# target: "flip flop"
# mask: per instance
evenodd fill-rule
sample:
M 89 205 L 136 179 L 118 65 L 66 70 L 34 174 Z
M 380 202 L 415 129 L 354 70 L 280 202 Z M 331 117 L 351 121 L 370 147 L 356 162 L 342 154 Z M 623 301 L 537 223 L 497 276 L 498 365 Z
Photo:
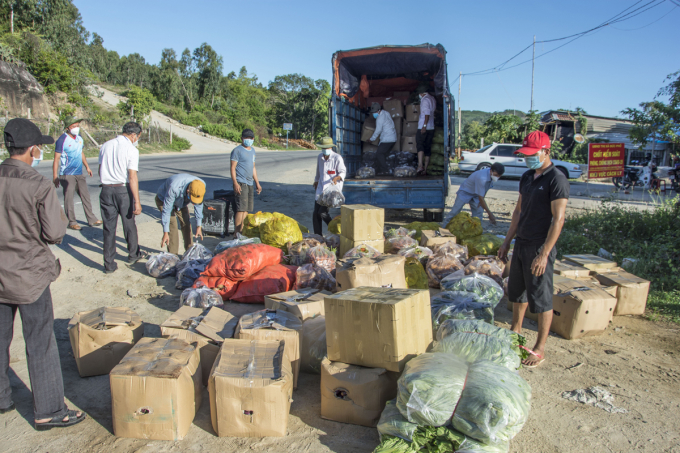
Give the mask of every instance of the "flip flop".
M 526 368 L 535 368 L 537 367 L 545 361 L 545 359 L 542 355 L 538 354 L 531 350 L 525 347 L 521 348 L 524 349 L 530 353 L 528 354 L 530 354 L 538 358 L 539 360 L 536 364 L 532 365 L 525 365 L 522 361 L 522 366 Z
M 88 415 L 80 410 L 81 414 L 78 418 L 77 413 L 79 411 L 73 410 L 67 410 L 66 414 L 62 416 L 57 416 L 52 418 L 51 421 L 42 423 L 35 423 L 35 429 L 39 431 L 48 430 L 54 428 L 59 428 L 72 426 L 84 420 Z M 63 418 L 68 416 L 68 421 L 63 421 Z

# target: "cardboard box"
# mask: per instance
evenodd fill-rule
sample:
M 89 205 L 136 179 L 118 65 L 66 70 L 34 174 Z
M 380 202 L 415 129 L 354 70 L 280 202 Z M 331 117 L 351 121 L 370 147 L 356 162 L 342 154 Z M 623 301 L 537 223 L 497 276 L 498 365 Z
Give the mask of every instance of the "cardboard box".
M 327 354 L 328 360 L 369 367 L 378 367 L 393 371 L 401 372 L 407 361 L 419 354 L 426 352 L 432 341 L 432 318 L 430 304 L 429 291 L 388 288 L 358 287 L 325 297 Z
M 582 266 L 575 264 L 572 262 L 561 260 L 556 260 L 554 264 L 554 268 L 553 272 L 555 275 L 559 275 L 566 278 L 586 278 L 591 276 L 594 272 Z
M 402 100 L 391 98 L 389 98 L 384 101 L 382 106 L 385 111 L 389 112 L 395 123 L 399 120 L 400 122 L 404 116 L 404 106 Z
M 325 357 L 321 364 L 321 418 L 346 423 L 371 427 L 376 427 L 387 401 L 396 397 L 398 388 L 396 379 L 390 377 L 384 368 L 369 368 L 337 362 L 332 362 Z
M 606 286 L 616 288 L 616 292 L 617 304 L 613 315 L 639 315 L 644 314 L 649 290 L 650 286 L 650 282 L 634 275 L 623 270 L 618 271 L 596 274 L 595 277 L 601 284 Z
M 302 329 L 302 323 L 297 317 L 291 313 L 281 310 L 270 310 L 266 309 L 244 315 L 240 319 L 236 331 L 235 337 L 239 339 L 252 340 L 266 340 L 285 341 L 285 347 L 284 351 L 287 358 L 291 363 L 293 375 L 293 382 L 294 388 L 297 388 L 298 378 L 300 367 L 300 340 Z
M 202 372 L 203 384 L 207 386 L 211 369 L 219 351 L 219 345 L 226 339 L 233 338 L 238 318 L 218 307 L 213 307 L 206 311 L 203 319 L 198 323 L 193 320 L 204 314 L 204 309 L 186 306 L 182 306 L 179 310 L 171 315 L 166 321 L 161 324 L 161 335 L 165 338 L 179 338 L 191 343 L 196 342 L 199 350 Z M 186 330 L 190 328 L 194 330 Z
M 370 138 L 374 133 L 376 129 L 376 119 L 371 116 L 367 116 L 362 126 L 361 139 L 362 142 L 369 142 Z M 377 146 L 379 143 L 378 139 L 370 143 Z
M 118 308 L 104 307 L 89 311 L 77 313 L 69 322 L 68 329 L 73 355 L 75 359 L 80 377 L 104 375 L 110 372 L 143 336 L 143 325 L 140 317 L 132 309 L 122 307 Z
M 402 136 L 404 136 L 415 137 L 418 129 L 418 122 L 416 121 L 404 121 L 403 126 Z
M 401 150 L 401 136 L 402 132 L 403 122 L 402 118 L 393 118 L 395 130 L 397 138 L 397 139 L 390 151 L 393 152 L 400 152 Z
M 408 288 L 405 278 L 405 257 L 397 255 L 383 255 L 375 258 L 370 258 L 366 257 L 358 259 L 339 260 L 336 265 L 336 286 L 338 291 L 342 291 L 353 288 L 362 287 L 386 287 L 402 289 Z
M 265 308 L 273 310 L 281 310 L 289 312 L 298 317 L 301 322 L 319 316 L 324 316 L 324 297 L 333 293 L 310 288 L 300 290 L 296 290 L 265 296 Z
M 429 248 L 435 245 L 443 244 L 447 242 L 456 242 L 456 237 L 446 229 L 442 228 L 437 229 L 439 230 L 422 230 L 421 234 L 421 238 L 420 245 L 424 246 Z
M 110 373 L 110 384 L 112 403 L 112 417 L 114 434 L 118 437 L 134 438 L 154 440 L 181 440 L 186 435 L 201 404 L 202 380 L 199 352 L 195 345 L 180 339 L 142 338 Z
M 370 153 L 377 152 L 378 146 L 374 145 L 369 142 L 362 142 L 362 153 L 365 154 Z
M 384 220 L 384 209 L 366 204 L 357 204 L 353 205 L 343 205 L 341 208 L 341 227 L 342 235 L 346 238 L 354 241 L 377 240 L 383 238 Z
M 293 388 L 293 377 L 290 362 L 285 354 L 283 342 L 260 340 L 231 340 L 224 343 L 217 358 L 209 380 L 210 411 L 213 428 L 219 437 L 281 437 L 286 435 Z
M 380 253 L 384 253 L 385 242 L 384 238 L 379 239 L 375 240 L 358 240 L 354 241 L 345 237 L 342 234 L 340 237 L 340 257 L 344 256 L 349 250 L 362 244 L 370 246 L 374 248 L 380 252 Z
M 616 268 L 617 266 L 616 262 L 607 260 L 595 255 L 586 254 L 582 255 L 563 255 L 564 260 L 574 264 L 579 265 L 588 269 L 600 272 L 605 269 L 609 269 Z
M 405 111 L 404 115 L 405 121 L 410 122 L 418 122 L 420 115 L 420 105 L 409 104 L 405 106 Z
M 417 148 L 416 141 L 415 137 L 405 136 L 404 135 L 401 139 L 401 148 L 402 152 L 418 153 L 417 152 Z

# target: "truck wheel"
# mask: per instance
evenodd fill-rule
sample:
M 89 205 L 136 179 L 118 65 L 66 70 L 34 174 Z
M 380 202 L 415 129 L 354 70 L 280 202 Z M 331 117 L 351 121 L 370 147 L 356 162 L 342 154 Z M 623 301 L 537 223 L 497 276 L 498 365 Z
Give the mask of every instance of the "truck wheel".
M 430 212 L 426 209 L 424 209 L 423 212 L 423 217 L 425 222 L 432 222 L 434 217 L 434 213 Z
M 444 213 L 443 211 L 441 212 L 437 212 L 433 213 L 433 221 L 436 222 L 440 223 L 443 222 L 444 218 Z

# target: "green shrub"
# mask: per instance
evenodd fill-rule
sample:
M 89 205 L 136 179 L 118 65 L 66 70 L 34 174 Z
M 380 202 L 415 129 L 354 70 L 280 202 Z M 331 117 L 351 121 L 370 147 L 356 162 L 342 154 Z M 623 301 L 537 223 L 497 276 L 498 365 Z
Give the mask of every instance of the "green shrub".
M 191 148 L 191 143 L 186 139 L 173 134 L 172 139 L 172 143 L 168 145 L 169 148 L 176 151 L 181 151 L 186 150 Z
M 231 141 L 237 142 L 241 142 L 241 132 L 235 130 L 229 129 L 226 125 L 221 125 L 209 123 L 202 125 L 202 130 L 206 133 L 217 137 L 224 138 Z

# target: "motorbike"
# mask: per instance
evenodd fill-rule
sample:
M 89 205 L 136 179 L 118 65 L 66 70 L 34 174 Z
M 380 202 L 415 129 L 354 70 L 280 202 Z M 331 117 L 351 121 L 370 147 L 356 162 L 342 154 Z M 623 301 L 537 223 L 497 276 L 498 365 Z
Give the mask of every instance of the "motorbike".
M 615 177 L 611 179 L 617 189 L 621 189 L 628 190 L 632 187 L 638 186 L 642 186 L 646 188 L 653 186 L 659 179 L 657 172 L 656 174 L 657 167 L 651 160 L 640 168 L 625 166 L 624 169 L 624 173 L 622 177 Z

